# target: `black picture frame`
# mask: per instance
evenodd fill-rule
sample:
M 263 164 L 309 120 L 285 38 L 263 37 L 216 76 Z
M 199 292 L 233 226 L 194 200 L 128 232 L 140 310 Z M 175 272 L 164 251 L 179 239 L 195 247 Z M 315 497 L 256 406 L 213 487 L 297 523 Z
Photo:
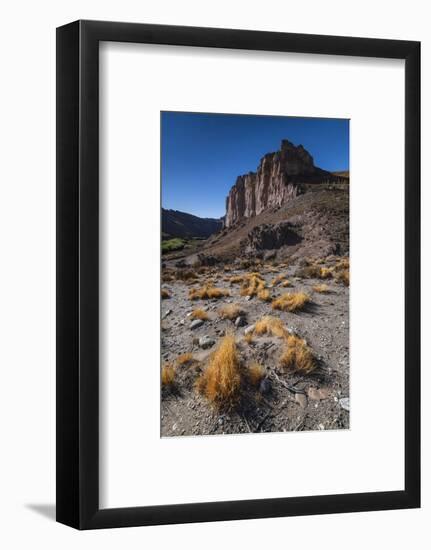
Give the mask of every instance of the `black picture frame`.
M 420 42 L 207 28 L 201 28 L 90 21 L 77 21 L 57 29 L 57 357 L 57 449 L 57 521 L 79 529 L 87 529 L 334 513 L 411 508 L 420 507 Z M 405 489 L 398 491 L 329 495 L 107 509 L 99 509 L 99 264 L 99 45 L 101 41 L 127 42 L 202 47 L 403 59 L 405 63 Z

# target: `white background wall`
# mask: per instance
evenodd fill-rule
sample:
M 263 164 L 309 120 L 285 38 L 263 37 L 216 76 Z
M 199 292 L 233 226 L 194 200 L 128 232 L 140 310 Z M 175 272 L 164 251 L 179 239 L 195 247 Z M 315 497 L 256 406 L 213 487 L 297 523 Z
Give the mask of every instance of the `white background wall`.
M 55 320 L 54 312 L 55 282 L 55 27 L 78 18 L 223 27 L 422 40 L 423 70 L 423 242 L 428 242 L 431 226 L 427 212 L 431 197 L 427 183 L 431 175 L 426 153 L 430 148 L 430 107 L 426 98 L 431 96 L 431 40 L 426 2 L 418 0 L 408 2 L 363 0 L 359 2 L 307 0 L 293 2 L 270 0 L 264 2 L 220 0 L 216 3 L 188 0 L 141 1 L 77 0 L 71 2 L 39 0 L 8 3 L 2 10 L 1 40 L 0 129 L 1 148 L 0 177 L 1 192 L 0 209 L 0 373 L 0 519 L 0 544 L 7 549 L 35 547 L 54 548 L 143 548 L 230 548 L 239 545 L 249 548 L 275 547 L 328 548 L 397 548 L 415 546 L 422 549 L 428 545 L 431 504 L 430 460 L 431 438 L 427 424 L 431 417 L 431 409 L 427 394 L 431 379 L 427 363 L 426 337 L 431 329 L 428 319 L 424 315 L 423 399 L 423 509 L 416 510 L 130 529 L 80 533 L 54 523 L 55 473 Z M 430 260 L 423 245 L 423 281 L 431 279 Z M 424 313 L 430 305 L 430 289 L 423 285 Z M 378 420 L 378 388 L 370 398 L 370 406 L 375 407 Z M 384 311 L 374 310 L 384 324 Z M 391 273 L 379 273 L 379 281 Z M 384 271 L 387 266 L 373 266 Z

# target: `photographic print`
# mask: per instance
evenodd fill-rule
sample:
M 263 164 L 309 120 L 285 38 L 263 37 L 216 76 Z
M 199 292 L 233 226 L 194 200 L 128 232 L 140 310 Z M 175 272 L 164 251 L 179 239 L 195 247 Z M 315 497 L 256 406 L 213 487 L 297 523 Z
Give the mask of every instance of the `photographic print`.
M 350 411 L 349 356 L 349 120 L 345 119 L 163 111 L 161 115 L 161 364 L 161 436 L 188 436 L 348 429 Z

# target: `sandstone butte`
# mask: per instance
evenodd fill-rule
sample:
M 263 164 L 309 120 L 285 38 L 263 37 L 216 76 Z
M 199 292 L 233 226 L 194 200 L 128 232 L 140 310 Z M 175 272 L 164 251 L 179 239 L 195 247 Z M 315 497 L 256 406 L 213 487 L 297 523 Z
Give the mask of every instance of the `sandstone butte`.
M 243 219 L 255 216 L 267 209 L 281 206 L 296 197 L 301 190 L 301 184 L 337 183 L 343 181 L 336 175 L 315 166 L 313 158 L 307 150 L 301 145 L 296 146 L 286 139 L 281 141 L 281 147 L 278 151 L 264 155 L 260 162 L 256 172 L 252 172 L 239 176 L 230 190 L 226 200 L 226 211 L 224 226 L 228 228 L 234 225 Z

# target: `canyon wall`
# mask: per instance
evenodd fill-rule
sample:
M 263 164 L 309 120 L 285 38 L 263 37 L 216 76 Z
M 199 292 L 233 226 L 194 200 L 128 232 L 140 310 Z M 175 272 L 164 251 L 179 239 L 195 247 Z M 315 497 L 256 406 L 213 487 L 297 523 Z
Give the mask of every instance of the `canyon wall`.
M 251 217 L 260 214 L 264 209 L 280 206 L 297 196 L 299 183 L 321 182 L 333 178 L 332 174 L 314 166 L 313 158 L 301 145 L 297 146 L 287 140 L 283 140 L 279 151 L 266 154 L 261 160 L 256 172 L 252 172 L 238 177 L 226 200 L 226 207 L 225 226 L 230 227 L 242 219 Z

